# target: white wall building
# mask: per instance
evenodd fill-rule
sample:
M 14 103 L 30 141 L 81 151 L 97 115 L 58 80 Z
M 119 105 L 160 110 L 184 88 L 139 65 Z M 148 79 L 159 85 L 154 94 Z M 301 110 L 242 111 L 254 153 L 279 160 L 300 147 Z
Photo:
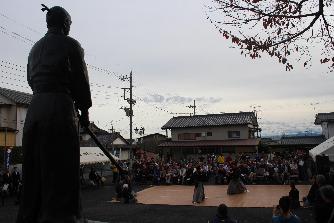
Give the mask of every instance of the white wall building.
M 159 146 L 164 154 L 168 156 L 172 156 L 177 159 L 189 156 L 214 153 L 217 154 L 233 152 L 233 153 L 246 152 L 256 152 L 259 144 L 259 134 L 261 130 L 258 125 L 256 113 L 252 112 L 241 112 L 237 113 L 229 113 L 217 114 L 173 117 L 161 128 L 167 130 L 168 128 L 171 132 L 171 140 L 160 144 Z
M 1 146 L 4 146 L 4 141 L 6 141 L 6 146 L 22 146 L 23 127 L 28 108 L 32 98 L 31 94 L 24 93 L 4 88 L 0 88 L 0 142 Z
M 334 112 L 329 112 L 331 113 L 319 113 L 316 115 L 315 124 L 317 125 L 321 125 L 322 129 L 322 134 L 328 139 L 334 136 Z

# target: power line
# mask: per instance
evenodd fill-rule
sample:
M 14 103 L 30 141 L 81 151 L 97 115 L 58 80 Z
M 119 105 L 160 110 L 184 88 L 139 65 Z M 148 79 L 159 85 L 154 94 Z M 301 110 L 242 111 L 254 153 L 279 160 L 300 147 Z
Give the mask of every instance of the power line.
M 2 26 L 0 26 L 0 32 L 16 40 L 17 41 L 23 42 L 27 44 L 32 45 L 35 41 L 17 32 L 11 32 L 6 28 Z M 122 80 L 122 76 L 111 70 L 90 64 L 87 63 L 87 68 L 93 70 L 112 76 L 114 76 L 120 80 Z M 9 61 L 1 60 L 1 65 L 3 68 L 10 69 L 14 71 L 25 73 L 26 71 L 26 67 L 18 65 Z M 40 32 L 38 32 L 30 27 L 23 24 L 19 23 L 16 21 L 3 14 L 0 14 L 1 16 L 26 28 L 38 34 L 40 34 Z M 91 87 L 92 86 L 99 88 L 103 88 L 104 87 L 109 89 L 114 88 L 120 88 L 114 86 L 102 84 L 95 83 L 91 83 Z M 105 91 L 101 91 L 93 89 L 92 90 L 93 92 L 97 92 L 99 94 L 92 94 L 93 98 L 95 98 L 99 97 L 103 94 L 107 94 L 109 92 Z M 153 107 L 158 111 L 163 111 L 167 113 L 171 113 L 168 110 L 154 105 L 148 104 Z M 13 84 L 5 82 L 4 82 L 2 83 L 8 84 L 12 86 L 24 86 L 22 85 Z M 12 73 L 10 74 L 18 76 L 22 77 L 26 76 L 22 75 Z M 99 108 L 101 106 L 107 105 L 107 103 L 101 103 L 103 104 L 98 104 Z M 22 82 L 18 79 L 17 79 L 9 78 L 15 81 Z M 110 95 L 104 100 L 109 100 L 109 96 L 112 97 Z M 119 102 L 119 98 L 117 98 L 118 103 Z M 28 89 L 30 88 L 28 87 L 24 87 Z M 116 95 L 118 94 L 116 93 L 112 93 Z M 11 72 L 7 72 L 8 74 Z M 141 101 L 145 101 L 141 99 Z M 2 71 L 5 72 L 7 71 Z
M 13 70 L 21 72 L 25 72 L 24 73 L 27 71 L 21 70 L 21 69 L 16 67 L 15 69 L 15 67 L 11 67 L 3 64 L 0 64 L 0 68 L 1 67 Z
M 3 13 L 0 12 L 0 16 L 14 23 L 27 29 L 32 32 L 36 33 L 37 34 L 41 34 L 41 33 L 35 30 L 35 29 L 25 25 L 26 24 L 23 24 L 11 18 Z
M 0 32 L 12 38 L 28 44 L 32 46 L 32 45 L 36 42 L 28 38 L 23 35 L 19 34 L 16 32 L 12 32 L 2 26 L 0 26 Z
M 13 86 L 19 87 L 23 88 L 30 89 L 29 87 L 21 85 L 10 83 L 2 81 L 0 81 L 0 83 L 7 84 Z

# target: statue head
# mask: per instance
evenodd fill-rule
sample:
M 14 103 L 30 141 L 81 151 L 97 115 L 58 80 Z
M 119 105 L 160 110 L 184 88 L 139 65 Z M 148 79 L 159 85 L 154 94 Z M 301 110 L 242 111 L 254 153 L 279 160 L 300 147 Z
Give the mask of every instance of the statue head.
M 44 5 L 43 4 L 44 8 L 43 7 L 42 11 L 47 10 L 46 19 L 48 29 L 49 28 L 59 28 L 63 31 L 65 35 L 68 35 L 70 30 L 70 26 L 72 22 L 71 19 L 71 17 L 67 11 L 63 8 L 59 6 L 55 6 L 49 9 Z

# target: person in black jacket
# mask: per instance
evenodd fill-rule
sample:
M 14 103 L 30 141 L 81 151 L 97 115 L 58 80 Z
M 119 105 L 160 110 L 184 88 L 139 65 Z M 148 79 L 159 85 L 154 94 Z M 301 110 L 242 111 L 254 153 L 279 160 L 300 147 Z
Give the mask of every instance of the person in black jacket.
M 295 209 L 300 207 L 299 196 L 299 192 L 297 188 L 296 187 L 294 182 L 291 182 L 290 185 L 291 191 L 290 189 L 289 195 L 290 203 L 290 207 L 291 209 Z
M 316 176 L 313 176 L 311 179 L 312 184 L 310 189 L 306 197 L 303 197 L 303 205 L 304 207 L 313 206 L 314 202 L 315 202 L 316 194 L 316 193 L 319 188 L 318 184 L 316 182 Z
M 20 174 L 17 169 L 17 167 L 14 167 L 12 174 L 11 172 L 12 182 L 12 193 L 17 195 L 18 191 L 18 189 L 21 179 Z
M 236 221 L 232 219 L 228 216 L 228 207 L 224 204 L 220 204 L 217 209 L 217 213 L 216 215 L 210 223 L 236 223 Z
M 33 92 L 33 97 L 27 113 L 23 133 L 23 185 L 21 202 L 17 219 L 17 223 L 49 222 L 63 222 L 72 223 L 80 221 L 82 217 L 80 197 L 80 180 L 79 176 L 80 154 L 76 109 L 81 110 L 80 123 L 84 128 L 89 125 L 88 109 L 92 106 L 91 95 L 86 64 L 84 60 L 84 53 L 79 42 L 68 36 L 72 21 L 68 12 L 61 7 L 56 6 L 49 9 L 45 5 L 41 11 L 47 11 L 46 18 L 48 30 L 44 37 L 35 43 L 29 54 L 27 68 L 27 80 Z
M 205 179 L 205 175 L 203 172 L 202 168 L 199 166 L 194 169 L 193 177 L 195 184 L 195 186 L 193 196 L 193 204 L 200 203 L 205 199 L 204 185 L 203 183 Z
M 334 187 L 331 185 L 325 185 L 320 187 L 317 194 L 315 203 L 314 207 L 314 211 L 316 223 L 334 223 Z

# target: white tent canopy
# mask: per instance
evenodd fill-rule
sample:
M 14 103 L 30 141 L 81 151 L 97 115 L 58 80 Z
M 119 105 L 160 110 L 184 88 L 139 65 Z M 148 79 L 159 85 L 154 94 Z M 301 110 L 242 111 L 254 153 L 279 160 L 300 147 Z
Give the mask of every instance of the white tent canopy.
M 309 151 L 309 153 L 315 161 L 315 157 L 318 155 L 325 155 L 329 156 L 329 160 L 332 161 L 334 161 L 334 136 L 324 142 L 315 147 Z
M 110 162 L 110 161 L 107 156 L 103 153 L 99 147 L 81 147 L 80 150 L 80 164 L 90 164 L 101 163 L 105 163 Z M 115 160 L 119 160 L 119 158 L 111 154 L 110 154 Z

